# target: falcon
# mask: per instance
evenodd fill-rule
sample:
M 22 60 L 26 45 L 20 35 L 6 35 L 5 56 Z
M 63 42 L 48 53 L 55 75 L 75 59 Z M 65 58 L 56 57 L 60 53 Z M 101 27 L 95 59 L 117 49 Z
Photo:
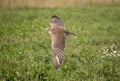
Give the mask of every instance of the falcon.
M 64 54 L 65 44 L 65 37 L 68 35 L 73 37 L 77 37 L 77 35 L 73 33 L 66 31 L 65 30 L 64 24 L 63 23 L 59 17 L 57 16 L 53 16 L 51 17 L 50 26 L 52 28 L 46 28 L 46 31 L 51 35 L 52 41 L 52 45 L 51 43 L 53 58 L 54 64 L 56 69 L 58 69 L 62 62 L 64 58 Z

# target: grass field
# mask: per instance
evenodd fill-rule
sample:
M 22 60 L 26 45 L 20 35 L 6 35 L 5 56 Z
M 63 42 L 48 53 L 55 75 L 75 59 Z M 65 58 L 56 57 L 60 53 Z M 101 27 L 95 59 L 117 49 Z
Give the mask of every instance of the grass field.
M 11 10 L 9 9 L 0 9 L 0 81 L 120 81 L 120 6 L 118 5 L 109 6 L 111 5 L 107 6 L 94 6 L 66 8 L 41 8 L 33 9 L 35 8 L 29 9 L 30 8 L 18 9 Z M 49 22 L 52 15 L 56 15 L 60 17 L 63 21 L 66 27 L 66 29 L 76 33 L 78 36 L 77 40 L 70 37 L 66 37 L 67 44 L 66 42 L 65 57 L 64 62 L 58 70 L 55 69 L 52 61 L 51 46 L 51 38 L 48 33 L 45 32 L 45 28 L 49 27 Z
M 67 7 L 70 6 L 68 7 L 72 6 L 76 7 L 77 6 L 81 6 L 79 5 L 83 6 L 88 5 L 100 4 L 98 5 L 103 4 L 107 4 L 107 5 L 120 3 L 120 0 L 0 0 L 0 7 L 5 8 L 12 8 L 10 9 L 25 7 L 29 7 L 27 8 L 32 7 L 37 7 L 35 8 L 42 7 Z

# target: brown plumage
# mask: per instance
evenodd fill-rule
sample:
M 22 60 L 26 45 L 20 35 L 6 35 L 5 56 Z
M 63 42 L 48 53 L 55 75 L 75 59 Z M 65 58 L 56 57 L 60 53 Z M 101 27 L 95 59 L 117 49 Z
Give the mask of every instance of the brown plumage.
M 56 69 L 59 68 L 59 67 L 61 64 L 63 60 L 64 56 L 65 42 L 65 36 L 68 35 L 73 36 L 71 37 L 76 37 L 76 34 L 70 33 L 72 32 L 65 31 L 65 29 L 64 25 L 59 17 L 55 16 L 52 16 L 50 23 L 51 29 L 47 28 L 46 31 L 51 35 L 52 39 L 52 43 L 51 47 L 52 45 L 52 50 L 54 62 Z

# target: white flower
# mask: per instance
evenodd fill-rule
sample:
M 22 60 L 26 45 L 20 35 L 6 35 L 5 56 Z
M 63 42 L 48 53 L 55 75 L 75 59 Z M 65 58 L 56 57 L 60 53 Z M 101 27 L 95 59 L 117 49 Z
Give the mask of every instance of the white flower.
M 118 52 L 117 51 L 113 51 L 114 54 Z

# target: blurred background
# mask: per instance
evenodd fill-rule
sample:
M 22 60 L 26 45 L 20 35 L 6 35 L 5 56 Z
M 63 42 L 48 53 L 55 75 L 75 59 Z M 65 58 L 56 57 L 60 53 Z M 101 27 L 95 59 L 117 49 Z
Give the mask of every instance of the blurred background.
M 76 6 L 80 6 L 81 4 L 81 6 L 85 5 L 100 4 L 109 4 L 120 3 L 120 0 L 0 0 L 0 7 L 5 8 L 17 8 L 21 7 L 19 8 L 24 7 L 38 7 L 36 8 L 41 7 L 62 7 L 65 6 L 63 7 L 67 6 L 65 7 L 70 6 L 74 6 L 72 7 Z
M 120 0 L 0 0 L 0 81 L 120 81 Z M 52 15 L 58 15 L 64 23 L 67 30 L 75 33 L 78 35 L 77 39 L 72 38 L 67 36 L 66 41 L 65 58 L 62 64 L 58 70 L 55 69 L 52 56 L 51 43 L 51 38 L 48 33 L 45 32 L 45 29 L 50 27 L 49 23 Z

